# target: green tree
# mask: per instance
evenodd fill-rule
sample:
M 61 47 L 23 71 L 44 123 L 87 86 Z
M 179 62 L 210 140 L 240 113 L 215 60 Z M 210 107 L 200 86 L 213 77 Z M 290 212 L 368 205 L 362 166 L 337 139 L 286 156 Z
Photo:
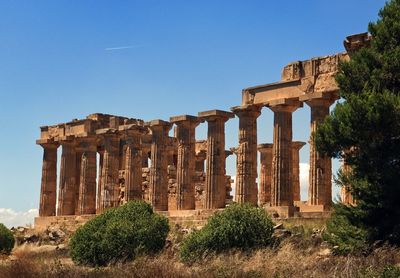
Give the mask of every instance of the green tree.
M 400 0 L 391 0 L 380 10 L 377 22 L 369 24 L 369 31 L 372 36 L 372 40 L 370 46 L 361 49 L 352 55 L 351 61 L 341 64 L 340 70 L 336 78 L 340 89 L 340 94 L 344 101 L 336 106 L 333 112 L 318 129 L 314 137 L 315 142 L 318 150 L 332 157 L 345 159 L 347 164 L 351 167 L 350 173 L 339 173 L 339 183 L 348 187 L 358 205 L 346 208 L 338 204 L 332 220 L 345 224 L 328 226 L 328 230 L 337 240 L 341 240 L 345 243 L 352 244 L 342 231 L 345 225 L 349 224 L 359 231 L 358 236 L 365 235 L 365 243 L 371 243 L 377 240 L 384 240 L 394 244 L 400 244 L 400 95 Z
M 70 243 L 71 249 L 70 254 L 72 259 L 75 263 L 85 265 L 100 266 L 134 259 L 138 255 L 155 253 L 161 250 L 164 246 L 169 230 L 168 220 L 164 217 L 158 214 L 154 213 L 150 205 L 142 201 L 133 201 L 117 208 L 111 209 L 89 221 L 75 232 Z

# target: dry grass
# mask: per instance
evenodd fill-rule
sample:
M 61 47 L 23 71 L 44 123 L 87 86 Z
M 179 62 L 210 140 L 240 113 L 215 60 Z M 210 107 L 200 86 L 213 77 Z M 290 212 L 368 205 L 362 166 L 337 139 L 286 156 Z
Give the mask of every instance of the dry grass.
M 63 278 L 88 277 L 158 277 L 162 278 L 183 277 L 289 277 L 379 277 L 386 265 L 400 265 L 400 250 L 387 247 L 380 248 L 368 256 L 364 257 L 349 256 L 345 257 L 332 256 L 325 253 L 321 247 L 302 248 L 287 240 L 279 249 L 265 249 L 249 253 L 237 252 L 215 256 L 200 264 L 186 266 L 179 262 L 175 255 L 166 251 L 154 257 L 142 257 L 131 263 L 104 268 L 88 268 L 73 265 L 67 255 L 66 251 L 54 250 L 43 248 L 39 252 L 35 246 L 15 249 L 13 260 L 3 261 L 0 265 L 0 277 L 4 278 L 57 277 Z

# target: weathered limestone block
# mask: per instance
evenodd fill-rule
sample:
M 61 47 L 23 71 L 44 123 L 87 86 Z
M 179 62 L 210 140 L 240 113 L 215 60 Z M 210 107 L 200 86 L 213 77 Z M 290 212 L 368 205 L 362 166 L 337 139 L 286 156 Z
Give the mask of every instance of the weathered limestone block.
M 273 144 L 261 144 L 257 146 L 260 153 L 260 176 L 259 180 L 260 184 L 259 191 L 259 205 L 262 207 L 271 204 L 271 190 L 272 168 L 272 158 Z
M 294 202 L 300 202 L 301 198 L 300 193 L 300 159 L 299 152 L 302 147 L 306 144 L 305 142 L 295 141 L 293 142 L 292 143 L 292 153 L 293 171 L 292 169 L 293 177 L 292 181 L 293 187 L 293 198 Z
M 75 215 L 76 192 L 78 187 L 76 177 L 76 158 L 75 143 L 72 139 L 70 140 L 64 140 L 60 142 L 62 149 L 61 161 L 60 172 L 60 182 L 58 198 L 58 204 L 57 215 Z
M 97 163 L 96 155 L 97 153 L 97 141 L 95 137 L 77 138 L 77 153 L 81 154 L 79 158 L 80 160 L 80 171 L 78 203 L 76 215 L 96 214 L 96 185 Z
M 302 105 L 298 100 L 283 99 L 285 100 L 270 102 L 269 105 L 270 109 L 274 112 L 274 130 L 273 153 L 272 173 L 271 192 L 271 207 L 287 207 L 288 212 L 287 215 L 292 216 L 294 212 L 293 196 L 292 177 L 293 173 L 292 160 L 292 114 L 296 109 Z
M 41 188 L 40 197 L 39 216 L 56 216 L 56 205 L 57 183 L 57 151 L 59 144 L 48 140 L 38 140 L 36 144 L 40 144 L 43 148 L 44 152 L 43 154 L 42 171 Z
M 168 122 L 160 120 L 155 120 L 146 124 L 150 129 L 152 133 L 151 156 L 150 181 L 150 189 L 149 193 L 150 201 L 154 209 L 158 211 L 168 211 L 168 178 L 167 174 L 168 160 L 167 145 L 168 137 L 168 133 L 172 125 Z
M 105 209 L 114 207 L 118 206 L 119 202 L 119 154 L 120 140 L 116 130 L 114 129 L 104 129 L 96 132 L 103 140 L 104 147 L 103 162 L 101 174 L 101 183 L 100 202 L 99 213 L 103 212 Z
M 124 161 L 124 201 L 128 202 L 132 200 L 141 200 L 142 198 L 142 136 L 145 132 L 145 128 L 141 126 L 135 125 L 125 125 L 119 127 L 120 133 L 122 133 L 126 144 L 125 154 Z
M 208 123 L 207 152 L 206 183 L 205 189 L 204 206 L 205 209 L 211 209 L 224 208 L 226 199 L 225 172 L 225 122 L 234 116 L 234 114 L 229 112 L 217 110 L 199 112 L 199 117 L 207 121 Z
M 257 119 L 261 114 L 261 106 L 250 106 L 246 105 L 241 107 L 234 107 L 230 110 L 239 118 L 239 145 L 236 151 L 237 156 L 236 183 L 235 200 L 239 203 L 249 203 L 257 206 L 258 201 L 257 174 Z

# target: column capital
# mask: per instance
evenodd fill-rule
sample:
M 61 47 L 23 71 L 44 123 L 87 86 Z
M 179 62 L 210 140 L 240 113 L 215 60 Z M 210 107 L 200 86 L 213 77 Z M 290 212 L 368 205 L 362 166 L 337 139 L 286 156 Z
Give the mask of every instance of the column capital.
M 207 111 L 199 112 L 198 115 L 199 118 L 203 119 L 208 122 L 217 120 L 221 120 L 225 122 L 229 120 L 230 119 L 235 117 L 233 113 L 227 111 L 217 110 L 211 110 Z
M 170 132 L 168 131 L 172 128 L 172 124 L 170 122 L 158 119 L 157 119 L 145 123 L 144 126 L 149 128 L 152 131 L 159 131 Z
M 306 146 L 306 143 L 301 141 L 293 141 L 292 144 L 292 148 L 295 150 L 300 150 L 305 144 Z
M 195 116 L 189 115 L 178 115 L 180 116 L 176 116 L 170 117 L 170 122 L 171 124 L 175 124 L 178 126 L 182 125 L 195 127 L 199 125 L 201 123 L 205 121 L 205 120 Z
M 60 144 L 52 139 L 38 139 L 37 141 L 36 139 L 36 144 L 39 145 L 45 149 L 56 149 L 58 148 Z
M 241 106 L 237 106 L 233 107 L 230 109 L 234 114 L 240 118 L 245 117 L 258 118 L 261 114 L 261 112 L 262 106 L 258 105 L 245 105 Z
M 299 97 L 299 101 L 305 102 L 310 106 L 331 106 L 334 102 L 340 98 L 339 94 L 336 92 L 316 92 L 314 93 L 306 94 Z
M 270 108 L 273 112 L 289 112 L 291 113 L 298 109 L 298 108 L 303 107 L 303 103 L 299 101 L 299 98 L 286 98 L 282 99 L 278 99 L 270 101 L 265 105 Z
M 125 125 L 119 126 L 118 130 L 119 134 L 123 136 L 124 137 L 134 136 L 146 134 L 147 133 L 147 129 L 143 126 L 138 125 L 134 124 L 128 124 L 130 125 Z
M 261 153 L 272 153 L 273 148 L 273 144 L 269 143 L 265 143 L 263 144 L 259 144 L 257 147 L 258 151 Z

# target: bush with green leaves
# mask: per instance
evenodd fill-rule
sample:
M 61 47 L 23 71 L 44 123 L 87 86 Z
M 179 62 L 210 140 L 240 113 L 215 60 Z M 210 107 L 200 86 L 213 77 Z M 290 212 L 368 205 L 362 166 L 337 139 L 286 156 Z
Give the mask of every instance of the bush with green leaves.
M 13 235 L 11 231 L 4 225 L 0 223 L 0 253 L 7 254 L 9 254 L 13 248 L 14 246 L 15 240 Z
M 203 258 L 212 253 L 217 253 L 234 249 L 245 251 L 250 249 L 261 248 L 270 245 L 272 242 L 273 226 L 274 224 L 264 209 L 256 208 L 248 204 L 241 205 L 237 204 L 233 204 L 224 210 L 213 215 L 202 229 L 191 234 L 183 241 L 180 251 L 181 260 L 186 263 L 190 263 Z
M 120 207 L 107 210 L 102 214 L 89 221 L 83 226 L 77 230 L 71 239 L 70 246 L 71 247 L 70 254 L 73 261 L 77 264 L 95 266 L 104 266 L 110 264 L 132 260 L 139 255 L 158 253 L 164 247 L 169 230 L 168 220 L 164 216 L 154 213 L 150 205 L 142 201 L 132 201 Z

